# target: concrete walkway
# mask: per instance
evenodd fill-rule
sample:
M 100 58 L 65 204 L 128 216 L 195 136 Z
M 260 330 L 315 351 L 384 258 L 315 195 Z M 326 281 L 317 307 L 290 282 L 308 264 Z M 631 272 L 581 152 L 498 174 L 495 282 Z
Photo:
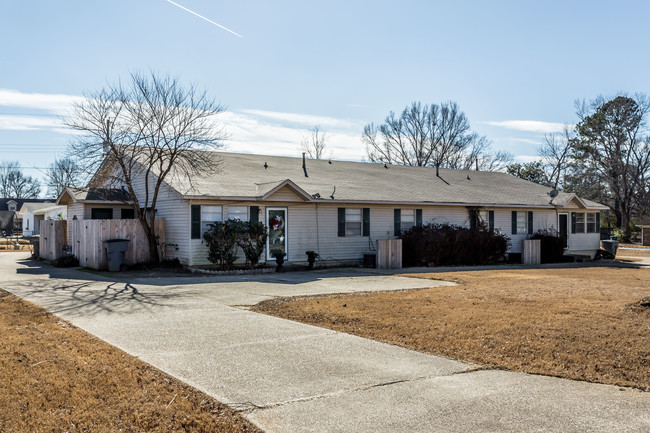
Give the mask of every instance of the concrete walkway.
M 272 297 L 345 292 L 418 288 L 449 283 L 380 275 L 352 269 L 234 277 L 198 277 L 142 278 L 123 281 L 73 270 L 59 269 L 25 260 L 23 254 L 0 253 L 0 287 L 32 301 L 105 340 L 234 407 L 267 432 L 457 432 L 546 431 L 569 432 L 598 431 L 650 432 L 650 394 L 631 389 L 495 370 L 483 370 L 477 366 L 248 311 L 247 306 Z

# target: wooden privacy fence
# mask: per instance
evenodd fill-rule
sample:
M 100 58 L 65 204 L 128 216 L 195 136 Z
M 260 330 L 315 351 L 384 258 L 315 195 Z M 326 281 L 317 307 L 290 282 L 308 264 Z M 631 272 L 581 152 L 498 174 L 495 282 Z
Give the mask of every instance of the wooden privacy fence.
M 57 220 L 53 221 L 49 220 L 44 220 L 40 222 L 39 251 L 40 258 L 47 260 L 55 260 L 63 255 L 63 245 L 67 245 L 67 221 L 61 221 Z
M 386 239 L 384 240 L 377 240 L 377 252 L 376 265 L 377 269 L 398 269 L 402 268 L 402 239 Z
M 537 239 L 538 240 L 522 240 L 522 264 L 541 264 L 541 240 Z
M 105 247 L 103 241 L 111 239 L 129 239 L 128 249 L 125 253 L 125 264 L 130 265 L 149 261 L 149 252 L 148 241 L 144 230 L 139 220 L 135 219 L 112 219 L 110 220 L 74 220 L 72 224 L 72 250 L 80 265 L 94 269 L 107 269 L 107 263 Z M 155 231 L 159 237 L 158 242 L 159 254 L 161 253 L 164 242 L 164 219 L 155 219 Z

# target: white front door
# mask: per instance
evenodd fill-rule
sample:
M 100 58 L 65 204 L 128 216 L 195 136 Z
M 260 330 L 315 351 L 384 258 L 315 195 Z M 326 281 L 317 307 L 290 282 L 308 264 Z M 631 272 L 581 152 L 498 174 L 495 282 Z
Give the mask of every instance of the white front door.
M 274 260 L 276 251 L 283 253 L 285 258 L 287 257 L 287 207 L 266 207 L 266 224 L 268 228 L 267 249 L 267 260 Z

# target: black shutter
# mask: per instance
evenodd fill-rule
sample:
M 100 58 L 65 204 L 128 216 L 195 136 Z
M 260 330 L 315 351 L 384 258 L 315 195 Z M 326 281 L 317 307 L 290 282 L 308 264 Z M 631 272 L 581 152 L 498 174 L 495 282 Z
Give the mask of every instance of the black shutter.
M 338 236 L 341 237 L 345 237 L 345 208 L 338 208 Z
M 596 215 L 596 224 L 595 231 L 596 233 L 600 233 L 601 221 L 601 216 L 600 212 L 597 212 Z
M 401 227 L 401 209 L 394 209 L 394 233 L 395 237 L 400 235 Z
M 250 206 L 249 213 L 250 213 L 249 220 L 252 223 L 258 223 L 259 221 L 259 206 Z
M 531 235 L 533 234 L 533 213 L 534 212 L 530 211 L 528 213 L 528 234 Z
M 418 227 L 422 227 L 423 225 L 422 216 L 423 212 L 422 209 L 416 209 L 416 226 Z
M 493 210 L 489 210 L 488 213 L 488 229 L 491 231 L 495 230 L 494 229 L 494 212 Z
M 576 214 L 575 212 L 571 212 L 571 233 L 575 234 L 576 232 Z
M 200 205 L 191 205 L 191 239 L 201 239 L 201 209 Z
M 511 233 L 514 235 L 518 234 L 517 233 L 517 211 L 512 211 Z
M 362 236 L 370 236 L 370 208 L 363 208 L 363 217 L 362 219 L 363 223 L 362 232 Z

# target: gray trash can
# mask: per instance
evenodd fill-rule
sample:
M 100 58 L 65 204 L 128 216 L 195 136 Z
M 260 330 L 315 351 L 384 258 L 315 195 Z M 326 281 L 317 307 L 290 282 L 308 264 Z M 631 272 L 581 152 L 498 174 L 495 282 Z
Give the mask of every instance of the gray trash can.
M 108 270 L 113 272 L 118 271 L 122 271 L 126 270 L 126 265 L 124 262 L 124 253 L 127 251 L 129 242 L 131 242 L 127 239 L 110 239 L 103 242 L 106 250 L 108 266 Z

